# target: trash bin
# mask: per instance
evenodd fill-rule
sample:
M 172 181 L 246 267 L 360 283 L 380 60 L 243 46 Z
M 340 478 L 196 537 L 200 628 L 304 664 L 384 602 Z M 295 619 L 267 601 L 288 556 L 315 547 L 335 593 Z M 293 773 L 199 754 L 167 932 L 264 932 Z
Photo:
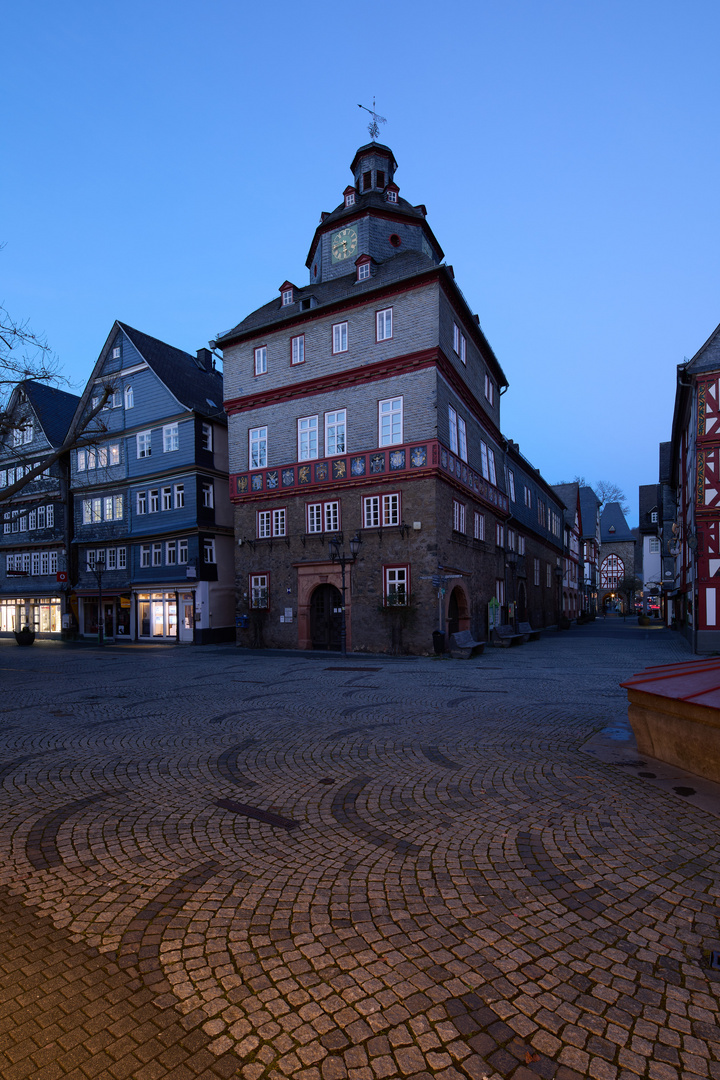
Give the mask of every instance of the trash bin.
M 441 631 L 437 630 L 433 632 L 433 646 L 435 655 L 442 655 L 445 650 L 445 634 Z

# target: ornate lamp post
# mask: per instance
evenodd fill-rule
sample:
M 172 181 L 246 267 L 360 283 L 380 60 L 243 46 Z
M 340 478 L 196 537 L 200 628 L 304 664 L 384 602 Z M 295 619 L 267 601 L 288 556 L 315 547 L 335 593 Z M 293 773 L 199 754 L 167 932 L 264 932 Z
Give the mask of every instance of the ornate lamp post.
M 331 561 L 339 563 L 341 570 L 342 594 L 341 625 L 341 654 L 346 656 L 346 586 L 345 569 L 346 565 L 355 563 L 362 540 L 358 533 L 350 541 L 351 555 L 345 555 L 344 547 L 341 553 L 340 548 L 343 543 L 342 535 L 336 537 L 329 540 L 329 553 Z
M 103 607 L 102 584 L 102 577 L 105 570 L 105 550 L 97 552 L 95 563 L 91 568 L 98 584 L 98 646 L 104 647 L 104 620 Z

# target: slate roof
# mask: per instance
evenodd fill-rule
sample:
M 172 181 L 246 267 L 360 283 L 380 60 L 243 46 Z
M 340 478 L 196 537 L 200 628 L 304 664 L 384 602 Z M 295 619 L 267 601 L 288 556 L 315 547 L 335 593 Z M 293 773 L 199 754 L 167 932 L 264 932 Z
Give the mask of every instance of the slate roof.
M 720 326 L 718 326 L 685 367 L 693 374 L 720 369 Z
M 20 384 L 26 395 L 50 444 L 55 448 L 62 445 L 81 399 L 77 396 L 49 385 L 32 380 L 26 380 Z
M 558 496 L 562 501 L 567 509 L 564 512 L 564 520 L 570 527 L 574 526 L 577 510 L 578 484 L 574 482 L 566 484 L 553 485 L 553 489 Z
M 356 194 L 356 202 L 350 206 L 346 207 L 344 202 L 323 218 L 320 227 L 324 232 L 327 227 L 348 217 L 358 216 L 358 212 L 373 209 L 381 210 L 385 215 L 389 212 L 402 216 L 414 218 L 426 224 L 426 218 L 422 210 L 413 206 L 399 195 L 396 203 L 388 203 L 384 193 L 376 189 L 363 193 Z M 306 265 L 310 265 L 311 259 L 309 255 Z
M 672 441 L 659 443 L 659 479 L 661 483 L 669 483 L 671 474 L 672 464 Z
M 221 420 L 226 420 L 223 408 L 223 378 L 219 371 L 208 371 L 200 367 L 197 358 L 191 354 L 176 348 L 118 321 L 117 325 L 122 329 L 148 364 L 172 393 L 189 409 L 199 414 Z
M 600 518 L 601 532 L 601 543 L 612 543 L 622 541 L 636 541 L 628 525 L 622 510 L 618 502 L 609 502 L 603 507 Z M 610 528 L 614 526 L 614 532 L 610 532 Z
M 659 527 L 657 523 L 653 524 L 650 517 L 652 510 L 658 511 L 658 516 L 660 515 L 661 507 L 661 498 L 660 485 L 656 484 L 642 485 L 639 488 L 639 528 L 641 532 L 646 532 L 657 533 Z
M 596 526 L 597 510 L 600 505 L 600 501 L 594 491 L 590 486 L 581 486 L 579 489 L 581 520 L 580 534 L 582 539 L 594 539 L 596 535 Z
M 378 288 L 416 275 L 433 268 L 437 265 L 421 251 L 407 250 L 377 265 L 377 272 L 363 282 L 355 282 L 356 273 L 354 265 L 349 273 L 325 282 L 295 288 L 295 303 L 282 307 L 280 295 L 267 304 L 257 309 L 231 330 L 224 333 L 216 340 L 221 348 L 222 342 L 239 334 L 285 322 L 297 317 L 300 312 L 300 301 L 313 296 L 317 304 L 306 313 L 314 316 L 320 313 L 322 308 L 347 297 L 351 289 L 353 297 L 359 297 Z

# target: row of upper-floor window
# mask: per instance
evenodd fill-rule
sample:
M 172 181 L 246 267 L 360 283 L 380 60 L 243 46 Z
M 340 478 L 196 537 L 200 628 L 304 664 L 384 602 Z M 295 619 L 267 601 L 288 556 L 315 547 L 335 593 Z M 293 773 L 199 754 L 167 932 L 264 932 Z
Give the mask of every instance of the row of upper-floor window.
M 384 446 L 403 443 L 403 397 L 378 401 L 378 446 Z M 330 456 L 347 453 L 347 409 L 338 409 L 324 413 L 325 455 Z M 318 429 L 318 415 L 300 418 L 297 422 L 297 436 L 298 460 L 308 460 L 319 457 Z M 268 426 L 249 429 L 249 469 L 265 468 L 268 463 Z
M 382 567 L 382 580 L 383 600 L 384 604 L 392 606 L 404 606 L 411 600 L 410 583 L 410 564 L 389 564 Z M 270 572 L 248 574 L 248 601 L 250 609 L 263 610 L 269 610 L 271 606 L 271 576 Z M 284 607 L 284 588 L 280 605 Z
M 458 324 L 453 322 L 453 350 L 460 360 L 463 365 L 467 365 L 467 338 L 460 328 Z M 494 405 L 495 397 L 495 382 L 487 371 L 484 376 L 484 390 L 485 398 L 491 406 Z
M 468 448 L 466 422 L 464 418 L 460 416 L 454 407 L 448 406 L 449 418 L 449 432 L 450 450 L 464 462 L 468 462 Z M 483 477 L 497 487 L 497 478 L 495 456 L 493 449 L 481 439 L 480 444 L 481 470 Z
M 28 418 L 10 429 L 7 436 L 7 442 L 14 447 L 18 447 L 32 442 L 34 435 L 34 425 L 32 419 Z
M 169 485 L 135 492 L 135 513 L 140 516 L 150 513 L 185 508 L 185 483 Z M 102 521 L 122 520 L 124 508 L 124 495 L 119 493 L 82 499 L 82 524 L 90 524 Z M 200 485 L 200 502 L 202 506 L 209 509 L 214 507 L 214 483 L 210 481 L 202 481 Z
M 347 321 L 332 324 L 329 342 L 332 355 L 348 352 L 350 347 L 349 326 Z M 375 311 L 375 330 L 377 342 L 387 341 L 393 338 L 393 307 Z M 305 334 L 300 334 L 290 338 L 289 360 L 291 365 L 303 364 L 306 359 Z M 264 344 L 254 349 L 254 374 L 258 376 L 268 373 L 268 346 Z
M 561 533 L 561 522 L 560 515 L 535 495 L 535 503 L 537 511 L 538 525 L 549 530 L 552 534 L 559 537 Z M 516 489 L 515 476 L 513 470 L 507 469 L 507 491 L 510 501 L 516 502 Z M 527 485 L 523 484 L 523 503 L 529 509 L 533 508 L 533 490 Z
M 39 576 L 58 573 L 58 551 L 54 551 L 38 551 L 10 554 L 6 554 L 6 571 L 25 574 L 33 576 Z
M 30 473 L 32 470 L 40 467 L 41 462 L 35 462 L 31 464 L 21 464 L 11 468 L 0 470 L 0 488 L 12 485 Z M 36 477 L 36 479 L 46 479 L 50 477 L 50 472 L 49 467 Z
M 80 448 L 76 451 L 76 470 L 80 472 L 93 470 L 119 464 L 121 459 L 121 443 L 117 441 L 99 445 Z M 180 447 L 179 423 L 174 423 L 162 426 L 162 453 L 178 451 Z M 153 428 L 136 433 L 135 439 L 137 459 L 152 457 L 153 439 Z M 211 451 L 213 447 L 213 432 L 211 424 L 203 423 L 201 429 L 201 449 Z
M 4 513 L 3 528 L 4 534 L 29 531 L 42 530 L 54 527 L 55 521 L 54 504 L 48 504 L 28 511 L 16 509 Z
M 138 565 L 142 568 L 162 566 L 187 565 L 189 561 L 189 539 L 175 540 L 137 545 Z M 86 569 L 91 572 L 101 566 L 107 571 L 127 569 L 127 548 L 123 546 L 97 549 L 85 549 Z M 202 543 L 201 553 L 203 563 L 214 564 L 216 560 L 215 539 L 205 536 Z
M 401 502 L 401 495 L 398 491 L 381 495 L 361 497 L 360 518 L 360 528 L 378 528 L 398 526 L 402 523 Z M 305 531 L 309 534 L 333 533 L 339 531 L 342 525 L 341 500 L 333 499 L 305 504 Z M 287 507 L 280 507 L 269 510 L 260 510 L 256 512 L 256 534 L 258 539 L 267 539 L 275 537 L 283 537 L 287 535 Z

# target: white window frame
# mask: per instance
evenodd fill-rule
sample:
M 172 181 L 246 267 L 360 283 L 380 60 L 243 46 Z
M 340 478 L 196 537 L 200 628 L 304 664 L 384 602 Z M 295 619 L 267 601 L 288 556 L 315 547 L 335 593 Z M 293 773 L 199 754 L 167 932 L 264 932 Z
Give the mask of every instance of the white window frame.
M 76 472 L 86 471 L 86 466 L 87 458 L 85 449 L 77 449 L 76 466 Z
M 363 528 L 379 528 L 381 523 L 380 500 L 380 495 L 367 496 L 363 498 Z
M 136 494 L 136 516 L 145 515 L 147 512 L 147 495 L 145 491 L 138 491 Z
M 185 498 L 184 483 L 174 485 L 174 509 L 183 508 L 185 505 Z
M 178 565 L 186 565 L 188 561 L 188 542 L 185 538 L 178 541 Z
M 136 433 L 137 459 L 150 457 L 152 453 L 152 429 Z
M 376 311 L 376 341 L 379 342 L 393 339 L 393 307 Z
M 459 455 L 464 462 L 468 462 L 467 443 L 466 424 L 463 418 L 458 416 L 457 422 L 458 426 L 458 433 Z
M 326 457 L 341 455 L 347 453 L 347 427 L 346 420 L 347 412 L 345 408 L 325 413 L 325 436 L 324 448 Z
M 371 276 L 371 265 L 369 261 L 364 261 L 366 262 L 359 263 L 357 267 L 357 280 L 359 281 L 368 280 Z
M 481 440 L 480 444 L 481 456 L 481 470 L 484 479 L 489 480 L 488 446 Z
M 126 410 L 134 407 L 134 395 L 133 386 L 129 384 L 125 386 L 124 394 L 125 406 Z
M 532 510 L 532 490 L 526 485 L 524 485 L 524 505 Z
M 465 504 L 453 498 L 453 530 L 464 534 L 466 531 L 466 508 Z
M 398 203 L 398 196 L 396 191 L 392 190 L 388 190 L 386 193 L 386 201 L 393 203 Z
M 168 486 L 163 486 L 161 489 L 161 509 L 164 511 L 172 509 L 172 487 Z
M 150 489 L 148 492 L 148 513 L 159 513 L 159 489 Z
M 203 422 L 201 426 L 201 449 L 208 451 L 213 451 L 213 429 L 211 424 Z
M 272 535 L 276 537 L 282 537 L 286 535 L 287 519 L 286 508 L 277 508 L 272 510 Z
M 163 566 L 162 557 L 162 542 L 154 542 L 152 545 L 152 566 Z
M 484 515 L 477 511 L 474 511 L 474 533 L 473 535 L 475 540 L 481 541 L 485 539 L 485 520 Z
M 214 508 L 214 485 L 213 481 L 201 481 L 201 505 L 205 508 Z
M 319 534 L 323 532 L 323 518 L 322 503 L 310 503 L 306 505 L 306 530 L 308 534 Z
M 494 404 L 494 383 L 487 372 L 485 375 L 485 396 L 491 406 Z
M 258 540 L 272 537 L 271 511 L 268 510 L 257 511 L 257 524 L 256 533 Z
M 334 355 L 348 351 L 348 324 L 346 320 L 345 322 L 337 323 L 332 325 L 332 354 Z
M 497 487 L 497 479 L 495 459 L 494 450 L 490 447 L 487 448 L 490 477 L 489 475 L 490 482 Z
M 254 470 L 266 467 L 267 463 L 268 428 L 265 426 L 252 429 L 249 429 L 248 435 L 249 439 L 249 469 Z
M 294 302 L 294 290 L 292 288 L 288 289 L 282 290 L 281 297 L 281 306 L 284 307 L 292 305 Z
M 382 495 L 382 523 L 383 527 L 394 526 L 400 525 L 401 519 L 401 498 L 400 493 L 390 493 Z
M 496 523 L 496 546 L 504 549 L 505 533 L 504 526 L 500 523 Z
M 404 606 L 408 604 L 410 592 L 410 567 L 407 565 L 383 566 L 383 596 L 385 605 Z M 400 597 L 393 601 L 391 597 Z
M 250 576 L 250 605 L 251 609 L 260 610 L 265 610 L 269 609 L 269 574 L 256 574 Z
M 403 395 L 394 398 L 379 400 L 378 405 L 378 446 L 386 446 L 402 444 L 404 440 L 404 410 Z M 395 437 L 396 430 L 399 426 L 399 437 Z
M 318 427 L 318 415 L 298 418 L 297 423 L 297 433 L 298 461 L 304 461 L 317 459 L 319 454 Z
M 163 426 L 163 453 L 173 452 L 179 450 L 179 427 L 178 423 Z
M 140 552 L 140 568 L 146 568 L 150 567 L 150 560 L 151 550 L 150 545 L 141 545 Z
M 340 500 L 330 500 L 323 503 L 323 517 L 324 531 L 328 533 L 338 533 L 341 527 L 340 506 Z
M 177 548 L 176 541 L 167 541 L 165 544 L 165 565 L 176 565 L 177 561 Z
M 206 564 L 216 564 L 216 556 L 215 539 L 206 537 L 203 541 L 203 562 Z
M 291 338 L 291 365 L 297 365 L 305 362 L 305 334 L 300 334 Z
M 516 498 L 515 493 L 515 480 L 513 471 L 509 469 L 508 472 L 508 481 L 509 495 L 510 499 L 514 502 Z
M 355 205 L 356 199 L 355 192 L 349 192 L 345 194 L 344 205 L 346 208 L 350 206 Z
M 518 547 L 517 546 L 518 555 L 525 556 L 525 536 L 518 535 L 517 541 Z
M 262 346 L 254 349 L 254 370 L 255 376 L 267 373 L 267 346 Z
M 450 448 L 451 452 L 457 455 L 458 453 L 458 437 L 457 416 L 457 412 L 452 406 L 448 406 L 449 428 L 449 434 Z

